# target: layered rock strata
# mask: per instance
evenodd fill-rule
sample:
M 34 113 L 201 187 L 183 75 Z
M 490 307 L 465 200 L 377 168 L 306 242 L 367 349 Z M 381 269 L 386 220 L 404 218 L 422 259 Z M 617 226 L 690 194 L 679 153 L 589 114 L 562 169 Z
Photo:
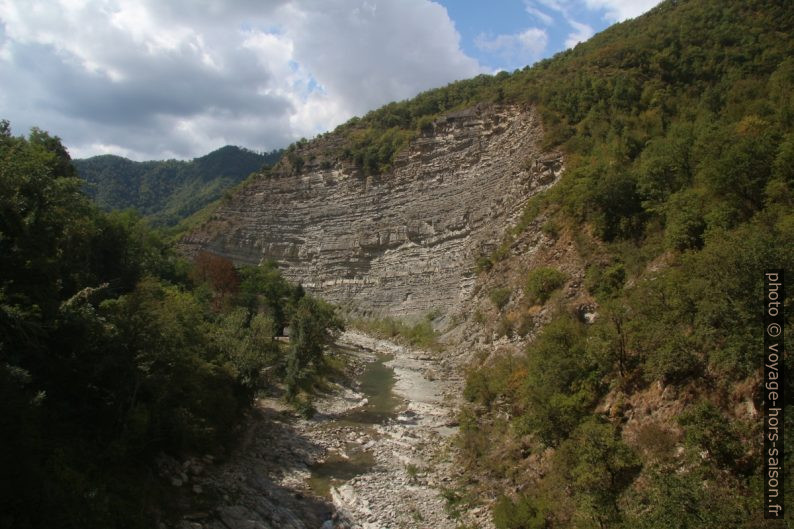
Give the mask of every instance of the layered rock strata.
M 212 219 L 183 239 L 183 248 L 189 253 L 204 249 L 243 264 L 256 264 L 269 259 L 276 260 L 285 276 L 327 299 L 366 315 L 416 316 L 438 309 L 449 313 L 468 299 L 474 286 L 474 264 L 477 257 L 492 250 L 529 197 L 554 183 L 562 170 L 561 155 L 541 151 L 542 127 L 534 110 L 515 107 L 477 107 L 436 120 L 433 127 L 397 156 L 389 173 L 367 178 L 352 165 L 328 159 L 334 136 L 313 141 L 299 153 L 309 160 L 296 175 L 259 177 L 244 187 L 213 214 Z

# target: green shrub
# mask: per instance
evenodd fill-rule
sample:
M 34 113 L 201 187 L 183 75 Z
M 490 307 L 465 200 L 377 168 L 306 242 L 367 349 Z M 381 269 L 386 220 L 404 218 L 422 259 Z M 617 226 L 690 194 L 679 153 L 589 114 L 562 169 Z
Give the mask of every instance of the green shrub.
M 484 271 L 490 271 L 493 265 L 492 260 L 487 256 L 481 256 L 476 260 L 475 270 L 478 274 Z
M 553 471 L 556 477 L 569 487 L 575 504 L 580 515 L 594 521 L 593 527 L 616 527 L 621 519 L 617 502 L 618 498 L 632 483 L 642 468 L 642 464 L 636 453 L 622 441 L 619 429 L 597 417 L 591 417 L 584 421 L 560 447 L 553 457 Z
M 508 303 L 510 299 L 511 293 L 510 289 L 505 287 L 493 288 L 489 293 L 489 298 L 496 307 L 500 310 Z
M 602 392 L 601 375 L 596 360 L 589 356 L 586 348 L 587 338 L 585 326 L 572 318 L 561 317 L 548 324 L 534 342 L 528 348 L 526 358 L 526 368 L 522 386 L 515 405 L 524 412 L 517 420 L 521 431 L 535 434 L 546 445 L 554 446 L 564 439 L 592 409 Z
M 478 402 L 489 405 L 495 396 L 492 392 L 488 382 L 488 378 L 484 371 L 480 369 L 475 369 L 468 372 L 466 376 L 464 390 L 463 394 L 465 399 L 471 402 Z
M 703 199 L 696 194 L 688 191 L 684 191 L 671 196 L 666 207 L 666 217 L 665 242 L 668 248 L 680 251 L 690 249 L 696 249 L 702 246 L 702 237 L 706 227 L 706 222 L 703 215 L 702 208 Z
M 699 469 L 682 472 L 667 472 L 657 468 L 644 477 L 644 486 L 628 492 L 623 513 L 624 523 L 621 527 L 641 529 L 693 528 L 704 529 L 722 529 L 728 527 L 753 527 L 751 520 L 757 515 L 757 499 L 759 494 L 750 493 L 730 478 L 711 479 Z M 766 527 L 762 523 L 756 527 Z
M 723 468 L 736 468 L 745 451 L 740 437 L 731 420 L 712 404 L 706 401 L 701 401 L 681 414 L 678 420 L 679 424 L 684 428 L 686 443 L 700 450 L 706 450 L 715 463 Z
M 429 321 L 424 320 L 406 328 L 408 329 L 402 333 L 411 345 L 429 348 L 435 347 L 438 345 L 437 338 L 437 334 Z
M 557 224 L 552 220 L 545 222 L 541 228 L 542 233 L 548 237 L 552 239 L 556 239 L 559 235 L 559 228 Z
M 551 267 L 541 267 L 533 270 L 529 273 L 526 284 L 525 290 L 530 302 L 543 304 L 548 300 L 553 292 L 563 286 L 566 280 L 565 274 Z
M 682 336 L 668 336 L 659 346 L 646 352 L 644 367 L 645 378 L 648 382 L 659 381 L 666 383 L 682 383 L 702 372 L 703 368 L 703 363 L 697 356 L 692 348 L 693 344 L 689 338 Z
M 595 265 L 588 267 L 585 277 L 585 286 L 593 295 L 600 299 L 608 299 L 617 295 L 624 284 L 626 279 L 626 272 L 623 263 L 616 263 L 606 267 Z
M 307 397 L 308 398 L 297 399 L 294 405 L 295 409 L 299 415 L 305 419 L 311 419 L 317 412 L 317 411 L 313 404 L 311 399 Z
M 492 514 L 494 524 L 497 529 L 545 529 L 547 525 L 545 510 L 536 499 L 525 495 L 521 495 L 515 501 L 506 496 L 501 496 L 494 505 Z

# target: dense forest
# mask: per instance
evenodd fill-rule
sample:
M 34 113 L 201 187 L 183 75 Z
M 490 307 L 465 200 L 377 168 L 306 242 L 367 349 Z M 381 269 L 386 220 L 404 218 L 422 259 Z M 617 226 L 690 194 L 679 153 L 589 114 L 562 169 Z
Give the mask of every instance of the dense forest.
M 785 523 L 761 519 L 761 421 L 737 417 L 734 396 L 744 390 L 759 410 L 762 359 L 763 269 L 794 269 L 794 10 L 787 0 L 668 0 L 641 17 L 614 26 L 570 50 L 525 69 L 458 82 L 382 108 L 338 127 L 338 159 L 356 163 L 366 173 L 386 173 L 397 152 L 432 128 L 442 113 L 478 104 L 535 105 L 544 120 L 547 144 L 566 153 L 566 171 L 558 184 L 529 203 L 521 219 L 496 250 L 471 264 L 482 274 L 492 273 L 515 252 L 514 241 L 541 219 L 545 236 L 574 232 L 577 251 L 589 262 L 584 287 L 598 304 L 598 318 L 583 322 L 558 294 L 569 278 L 553 266 L 525 271 L 523 282 L 490 292 L 496 312 L 513 299 L 550 310 L 550 321 L 540 330 L 503 318 L 495 333 L 533 338 L 521 355 L 480 359 L 467 371 L 459 447 L 474 495 L 493 498 L 496 528 L 785 528 Z M 0 422 L 4 433 L 0 464 L 8 477 L 0 491 L 0 525 L 21 528 L 54 525 L 68 527 L 149 526 L 160 490 L 143 464 L 157 453 L 220 450 L 259 388 L 278 382 L 299 403 L 324 363 L 323 346 L 342 325 L 332 308 L 285 281 L 273 266 L 239 270 L 223 259 L 202 253 L 192 264 L 180 259 L 136 214 L 102 212 L 92 205 L 60 140 L 36 129 L 26 138 L 12 136 L 7 121 L 0 129 Z M 630 438 L 623 429 L 630 410 L 615 404 L 612 416 L 597 410 L 606 395 L 625 400 L 656 385 L 679 396 L 684 408 L 673 424 L 650 423 Z M 289 347 L 272 339 L 287 323 L 296 331 Z M 299 167 L 303 143 L 286 150 L 287 162 Z M 787 511 L 794 512 L 792 472 L 787 472 Z M 786 430 L 792 431 L 794 408 L 786 407 Z M 786 366 L 789 396 L 794 375 L 790 360 Z M 785 306 L 789 337 L 794 306 Z M 790 441 L 784 465 L 794 466 Z
M 665 2 L 644 17 L 614 27 L 570 51 L 530 69 L 489 82 L 493 101 L 533 102 L 543 111 L 548 143 L 559 145 L 567 155 L 567 170 L 560 184 L 528 205 L 522 222 L 506 237 L 501 247 L 478 262 L 483 273 L 510 255 L 513 240 L 537 218 L 544 218 L 543 231 L 552 237 L 562 231 L 575 232 L 578 251 L 590 263 L 584 284 L 599 305 L 596 323 L 584 324 L 555 293 L 567 280 L 555 268 L 530 270 L 514 295 L 527 305 L 549 306 L 555 315 L 521 357 L 503 357 L 473 366 L 468 376 L 461 445 L 473 476 L 488 475 L 503 485 L 493 513 L 497 528 L 595 527 L 667 528 L 782 527 L 778 522 L 763 520 L 759 503 L 762 493 L 761 421 L 736 417 L 734 401 L 743 383 L 760 411 L 760 374 L 762 366 L 763 269 L 794 268 L 794 11 L 784 2 Z M 621 427 L 633 411 L 625 405 L 609 417 L 597 408 L 606 396 L 627 401 L 656 384 L 677 395 L 686 406 L 673 425 L 651 421 L 628 437 Z M 528 332 L 504 319 L 498 333 Z M 537 474 L 515 472 L 534 457 Z M 788 408 L 787 426 L 791 430 L 793 409 Z M 789 446 L 785 464 L 794 463 Z M 793 371 L 788 363 L 789 392 Z
M 156 226 L 173 226 L 214 201 L 222 197 L 223 193 L 241 182 L 251 174 L 276 163 L 280 158 L 282 151 L 276 150 L 263 154 L 233 146 L 227 146 L 190 161 L 180 161 L 176 160 L 137 162 L 122 157 L 111 155 L 96 156 L 91 158 L 74 160 L 73 164 L 81 178 L 86 181 L 85 191 L 103 210 L 115 210 L 134 209 Z
M 0 411 L 1 446 L 0 527 L 153 527 L 168 494 L 151 469 L 156 454 L 224 453 L 258 390 L 278 386 L 303 410 L 310 411 L 306 395 L 326 367 L 325 347 L 343 326 L 334 308 L 284 280 L 273 264 L 237 270 L 228 259 L 200 253 L 192 263 L 181 259 L 140 217 L 130 211 L 103 213 L 81 191 L 83 185 L 59 139 L 35 128 L 27 138 L 12 136 L 7 120 L 0 123 Z M 288 324 L 294 330 L 289 344 L 274 339 Z
M 336 158 L 354 162 L 366 173 L 387 173 L 395 154 L 417 137 L 433 130 L 435 120 L 445 112 L 478 104 L 536 105 L 543 118 L 547 144 L 566 153 L 566 171 L 559 185 L 529 203 L 523 217 L 494 253 L 480 256 L 476 268 L 484 274 L 512 255 L 515 240 L 540 218 L 547 236 L 573 231 L 577 249 L 589 264 L 585 287 L 599 304 L 599 318 L 591 325 L 582 322 L 556 294 L 568 279 L 552 266 L 526 272 L 523 285 L 507 285 L 490 293 L 499 311 L 510 298 L 521 299 L 526 313 L 533 306 L 549 307 L 555 315 L 523 354 L 474 364 L 468 375 L 460 443 L 476 494 L 501 496 L 493 511 L 498 529 L 577 527 L 671 528 L 780 527 L 761 516 L 761 421 L 737 419 L 731 404 L 741 386 L 761 388 L 763 269 L 794 269 L 794 12 L 786 1 L 667 1 L 639 18 L 616 25 L 575 48 L 521 70 L 462 81 L 377 110 L 342 125 L 333 133 L 345 138 Z M 626 399 L 657 384 L 681 395 L 686 407 L 674 425 L 651 425 L 629 442 L 621 428 L 628 415 L 607 417 L 595 409 L 607 394 Z M 500 335 L 535 332 L 505 315 L 495 331 Z M 288 148 L 287 157 L 301 158 L 299 145 Z M 786 411 L 787 428 L 791 430 L 794 408 Z M 790 447 L 786 448 L 786 466 L 794 464 Z M 760 410 L 760 391 L 749 392 Z M 787 305 L 789 334 L 792 307 Z

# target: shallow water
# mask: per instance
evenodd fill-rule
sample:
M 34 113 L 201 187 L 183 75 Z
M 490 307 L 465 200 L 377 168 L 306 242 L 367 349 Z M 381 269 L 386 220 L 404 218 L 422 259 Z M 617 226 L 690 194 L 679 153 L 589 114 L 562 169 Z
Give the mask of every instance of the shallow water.
M 338 485 L 368 471 L 376 464 L 372 454 L 359 448 L 354 448 L 346 452 L 347 458 L 332 452 L 326 460 L 322 463 L 310 466 L 311 476 L 308 480 L 310 488 L 318 494 L 325 497 L 330 497 L 330 487 Z
M 393 390 L 395 383 L 394 369 L 385 364 L 393 358 L 387 355 L 378 355 L 374 361 L 367 365 L 359 380 L 360 390 L 369 401 L 366 405 L 343 415 L 341 422 L 365 425 L 383 424 L 389 420 L 396 417 L 396 409 L 402 403 L 401 399 L 394 394 Z
M 346 413 L 333 420 L 333 424 L 350 426 L 368 432 L 370 439 L 373 435 L 372 426 L 385 423 L 397 415 L 397 408 L 403 401 L 392 392 L 395 382 L 394 370 L 385 364 L 393 357 L 380 354 L 366 366 L 359 378 L 360 390 L 368 402 L 364 406 Z M 310 466 L 311 476 L 308 481 L 310 488 L 320 495 L 329 497 L 331 487 L 339 485 L 370 470 L 376 464 L 372 454 L 356 444 L 347 445 L 344 455 L 331 452 L 325 462 Z

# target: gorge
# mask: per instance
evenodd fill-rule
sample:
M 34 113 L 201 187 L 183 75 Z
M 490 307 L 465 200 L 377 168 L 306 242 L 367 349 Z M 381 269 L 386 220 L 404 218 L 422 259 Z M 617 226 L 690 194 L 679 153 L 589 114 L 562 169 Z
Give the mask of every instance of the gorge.
M 620 23 L 531 67 L 480 75 L 396 101 L 276 153 L 280 161 L 261 167 L 261 155 L 228 147 L 193 162 L 135 162 L 106 155 L 89 163 L 95 181 L 106 185 L 93 204 L 61 139 L 34 127 L 28 136 L 12 136 L 9 120 L 0 120 L 0 417 L 3 429 L 0 527 L 211 529 L 780 529 L 787 522 L 764 517 L 764 365 L 762 354 L 764 270 L 794 269 L 794 11 L 785 0 L 665 0 L 642 16 Z M 780 366 L 781 386 L 794 380 L 791 362 Z M 785 405 L 785 429 L 794 426 L 794 409 Z M 790 300 L 783 325 L 791 333 Z
M 498 245 L 506 227 L 514 223 L 527 199 L 552 185 L 564 169 L 561 154 L 541 149 L 542 127 L 536 110 L 514 106 L 479 105 L 443 116 L 395 158 L 391 172 L 367 177 L 355 165 L 334 160 L 330 141 L 320 139 L 296 151 L 307 162 L 297 174 L 263 174 L 217 208 L 209 221 L 182 239 L 183 247 L 191 254 L 203 249 L 247 265 L 275 259 L 286 278 L 356 313 L 371 316 L 420 316 L 435 310 L 450 314 L 464 310 L 474 287 L 474 264 L 478 256 L 489 254 Z

